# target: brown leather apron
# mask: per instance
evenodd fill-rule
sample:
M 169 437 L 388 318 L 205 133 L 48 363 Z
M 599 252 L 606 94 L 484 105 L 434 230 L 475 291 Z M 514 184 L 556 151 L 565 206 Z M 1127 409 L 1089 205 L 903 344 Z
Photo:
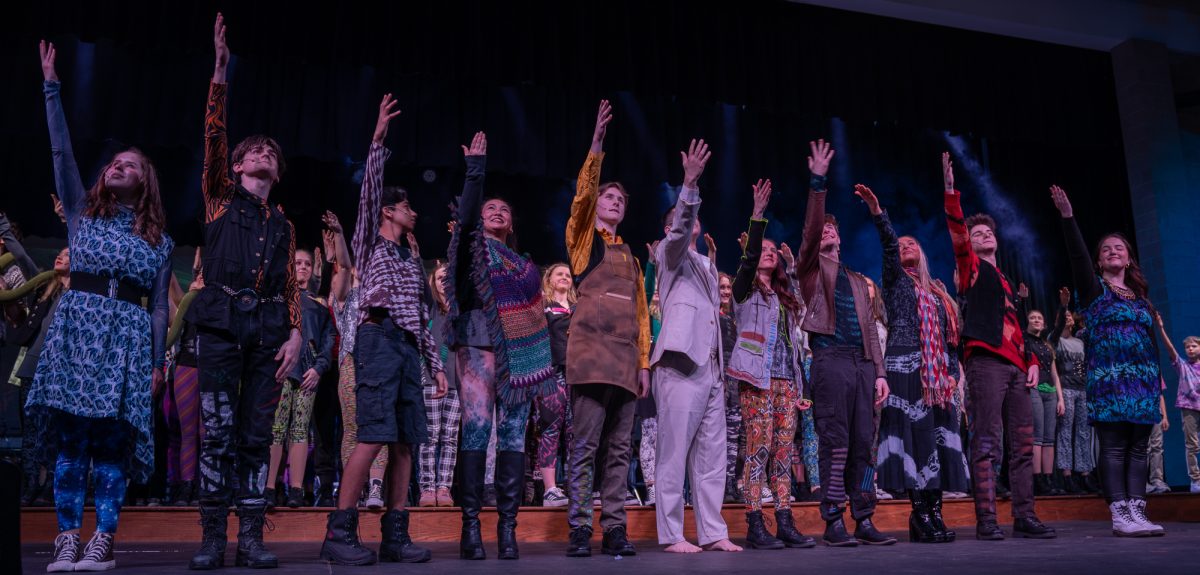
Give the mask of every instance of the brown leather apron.
M 590 272 L 579 286 L 579 296 L 568 333 L 566 380 L 568 384 L 604 383 L 621 387 L 636 395 L 638 391 L 637 375 L 639 364 L 637 305 L 638 266 L 627 244 L 607 244 L 603 261 Z

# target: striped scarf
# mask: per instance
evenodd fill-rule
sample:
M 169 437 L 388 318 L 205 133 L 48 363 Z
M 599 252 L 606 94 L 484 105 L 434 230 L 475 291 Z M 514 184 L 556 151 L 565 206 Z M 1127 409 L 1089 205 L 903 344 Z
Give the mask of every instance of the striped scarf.
M 919 279 L 913 270 L 905 269 L 913 280 L 917 301 L 922 363 L 920 372 L 923 391 L 923 398 L 927 405 L 944 407 L 950 403 L 953 396 L 954 384 L 949 374 L 944 335 L 939 316 L 941 305 L 938 299 L 932 291 L 923 288 Z
M 485 298 L 486 308 L 495 311 L 489 315 L 489 329 L 493 342 L 497 398 L 507 405 L 515 405 L 528 401 L 546 385 L 554 381 L 548 330 L 543 308 L 540 275 L 537 269 L 531 262 L 499 242 L 487 238 L 487 282 L 490 288 L 490 298 Z

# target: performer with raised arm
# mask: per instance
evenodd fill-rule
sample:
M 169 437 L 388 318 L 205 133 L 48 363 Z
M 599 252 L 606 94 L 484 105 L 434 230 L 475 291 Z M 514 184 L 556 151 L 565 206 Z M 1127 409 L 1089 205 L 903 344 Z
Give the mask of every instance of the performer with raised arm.
M 942 494 L 946 491 L 968 491 L 969 473 L 959 428 L 956 388 L 961 377 L 956 350 L 959 329 L 957 309 L 941 282 L 931 277 L 923 248 L 912 236 L 897 237 L 889 217 L 869 187 L 859 184 L 855 192 L 866 204 L 878 230 L 883 249 L 882 295 L 888 324 L 885 357 L 889 394 L 882 408 L 877 457 L 878 486 L 887 491 L 907 492 L 912 505 L 909 521 L 909 537 L 911 542 L 938 543 L 955 541 L 956 534 L 945 526 L 942 516 Z
M 977 214 L 964 219 L 960 192 L 954 188 L 953 167 L 948 153 L 943 153 L 944 205 L 956 261 L 956 288 L 963 301 L 963 319 L 962 334 L 968 390 L 967 401 L 971 440 L 970 446 L 977 526 L 976 537 L 981 540 L 1002 540 L 1005 536 L 996 521 L 996 483 L 1006 434 L 1008 443 L 1008 473 L 1012 496 L 1013 532 L 1014 537 L 1055 538 L 1055 530 L 1040 522 L 1034 512 L 1033 475 L 1033 433 L 1032 410 L 1028 389 L 1037 386 L 1040 365 L 1037 359 L 1026 347 L 1018 318 L 1012 285 L 997 265 L 996 223 L 988 214 Z
M 206 283 L 189 308 L 187 319 L 197 326 L 197 354 L 200 383 L 201 418 L 204 430 L 200 454 L 200 507 L 203 541 L 189 568 L 206 570 L 224 567 L 228 505 L 235 504 L 239 521 L 236 565 L 262 568 L 278 566 L 277 557 L 266 549 L 262 540 L 266 508 L 264 493 L 274 418 L 283 381 L 300 357 L 301 333 L 300 293 L 295 284 L 293 261 L 295 246 L 294 229 L 279 206 L 268 203 L 268 195 L 286 169 L 281 149 L 276 140 L 258 134 L 240 142 L 229 157 L 226 127 L 226 71 L 230 56 L 223 17 L 219 13 L 214 24 L 215 63 L 205 115 L 205 155 L 202 186 L 205 210 L 202 274 Z
M 382 540 L 379 555 L 380 560 L 398 562 L 426 562 L 432 557 L 429 550 L 415 545 L 408 534 L 409 516 L 406 506 L 412 471 L 412 447 L 428 440 L 421 374 L 423 357 L 437 384 L 436 398 L 445 395 L 447 385 L 439 351 L 429 329 L 429 314 L 424 302 L 427 288 L 421 261 L 400 244 L 415 225 L 416 215 L 403 188 L 384 185 L 384 165 L 391 152 L 384 144 L 390 121 L 400 113 L 391 94 L 386 94 L 381 101 L 360 195 L 358 215 L 352 246 L 361 286 L 357 332 L 353 355 L 356 381 L 357 442 L 344 467 L 338 499 L 337 509 L 329 514 L 327 533 L 319 556 L 340 565 L 372 565 L 377 558 L 374 552 L 361 545 L 357 529 L 359 486 L 363 485 L 380 449 L 388 448 L 388 510 L 381 519 Z
M 571 390 L 573 438 L 569 446 L 568 519 L 571 530 L 568 557 L 591 556 L 592 516 L 592 496 L 597 450 L 602 442 L 606 445 L 600 489 L 603 509 L 600 520 L 604 533 L 602 552 L 614 555 L 633 555 L 637 552 L 627 538 L 625 503 L 636 397 L 648 394 L 650 338 L 649 316 L 640 264 L 617 233 L 617 226 L 624 220 L 628 196 L 621 184 L 614 182 L 599 184 L 606 127 L 612 119 L 611 106 L 606 99 L 600 105 L 589 152 L 578 178 L 577 187 L 566 229 L 566 244 L 579 295 L 568 336 L 566 381 Z
M 701 202 L 697 183 L 712 153 L 703 141 L 692 140 L 687 152 L 681 152 L 685 178 L 677 201 L 664 220 L 665 237 L 656 248 L 657 286 L 662 312 L 662 323 L 651 358 L 658 422 L 655 513 L 659 544 L 667 545 L 666 552 L 697 553 L 704 548 L 721 551 L 738 551 L 742 548 L 730 542 L 721 509 L 724 492 L 725 450 L 725 396 L 719 312 L 718 272 L 714 263 L 696 251 L 701 228 L 698 216 Z M 685 476 L 689 476 L 699 547 L 688 542 L 683 535 L 684 509 L 683 488 Z
M 55 45 L 42 42 L 39 47 L 56 187 L 65 212 L 70 253 L 70 288 L 61 296 L 46 335 L 25 406 L 48 410 L 51 420 L 45 431 L 57 433 L 58 457 L 54 472 L 54 491 L 59 533 L 49 571 L 100 571 L 114 568 L 113 543 L 128 482 L 147 483 L 154 467 L 151 391 L 163 388 L 172 239 L 164 233 L 165 219 L 155 167 L 142 152 L 132 147 L 115 155 L 102 169 L 92 189 L 85 190 L 74 155 L 60 93 L 61 86 L 55 68 Z M 80 535 L 90 474 L 95 496 L 96 530 L 82 551 Z
M 819 140 L 810 144 L 812 155 L 807 159 L 811 175 L 803 238 L 797 261 L 796 273 L 807 311 L 801 327 L 809 333 L 812 352 L 811 381 L 815 428 L 819 438 L 819 465 L 823 494 L 821 514 L 827 525 L 823 540 L 829 546 L 884 545 L 895 543 L 896 539 L 878 532 L 871 520 L 877 503 L 873 482 L 875 470 L 871 456 L 875 436 L 874 409 L 886 400 L 889 393 L 867 279 L 841 262 L 839 229 L 835 218 L 825 212 L 826 176 L 834 152 L 829 143 Z M 853 538 L 846 532 L 842 517 L 844 503 L 847 497 L 856 526 Z
M 1087 331 L 1085 340 L 1088 416 L 1099 441 L 1099 467 L 1105 497 L 1110 506 L 1113 535 L 1131 537 L 1165 534 L 1162 526 L 1151 523 L 1146 514 L 1146 486 L 1148 474 L 1148 446 L 1152 428 L 1163 419 L 1161 410 L 1163 380 L 1159 368 L 1155 324 L 1156 311 L 1148 298 L 1148 285 L 1127 239 L 1119 233 L 1109 233 L 1099 240 L 1095 260 L 1089 253 L 1065 190 L 1055 185 L 1049 190 L 1060 215 L 1073 277 Z

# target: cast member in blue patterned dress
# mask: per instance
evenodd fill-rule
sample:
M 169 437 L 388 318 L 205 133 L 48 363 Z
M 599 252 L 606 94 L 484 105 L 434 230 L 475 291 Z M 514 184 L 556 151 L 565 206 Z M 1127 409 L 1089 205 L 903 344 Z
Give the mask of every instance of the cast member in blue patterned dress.
M 26 405 L 50 408 L 60 447 L 55 476 L 55 495 L 60 533 L 48 571 L 88 571 L 114 568 L 112 545 L 128 479 L 144 483 L 152 472 L 151 387 L 162 387 L 168 310 L 169 258 L 174 243 L 162 232 L 165 222 L 155 169 L 146 156 L 134 148 L 119 153 L 104 167 L 91 190 L 84 189 L 73 153 L 59 92 L 54 44 L 41 43 L 40 50 L 56 187 L 66 213 L 71 260 L 71 283 L 52 319 Z M 94 534 L 80 556 L 80 534 L 89 466 L 93 473 L 97 526 Z
M 1100 445 L 1100 466 L 1104 493 L 1110 507 L 1114 536 L 1163 535 L 1163 528 L 1150 522 L 1145 513 L 1145 495 L 1148 472 L 1148 442 L 1154 425 L 1162 419 L 1159 409 L 1162 383 L 1158 362 L 1159 352 L 1153 329 L 1155 311 L 1148 298 L 1148 285 L 1135 259 L 1131 244 L 1120 234 L 1107 234 L 1099 241 L 1096 260 L 1091 259 L 1065 191 L 1053 185 L 1050 193 L 1060 213 L 1074 280 L 1088 333 L 1085 343 L 1088 420 L 1096 430 Z

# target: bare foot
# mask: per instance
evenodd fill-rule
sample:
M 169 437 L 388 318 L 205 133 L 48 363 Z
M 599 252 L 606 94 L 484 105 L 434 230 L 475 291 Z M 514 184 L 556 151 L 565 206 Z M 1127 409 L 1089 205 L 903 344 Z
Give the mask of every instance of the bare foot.
M 715 551 L 738 552 L 743 551 L 742 547 L 732 543 L 729 539 L 724 539 L 719 541 L 718 541 L 711 544 L 706 547 L 707 550 Z
M 679 542 L 669 546 L 665 550 L 665 552 L 672 553 L 698 553 L 704 550 L 697 546 L 685 540 Z

